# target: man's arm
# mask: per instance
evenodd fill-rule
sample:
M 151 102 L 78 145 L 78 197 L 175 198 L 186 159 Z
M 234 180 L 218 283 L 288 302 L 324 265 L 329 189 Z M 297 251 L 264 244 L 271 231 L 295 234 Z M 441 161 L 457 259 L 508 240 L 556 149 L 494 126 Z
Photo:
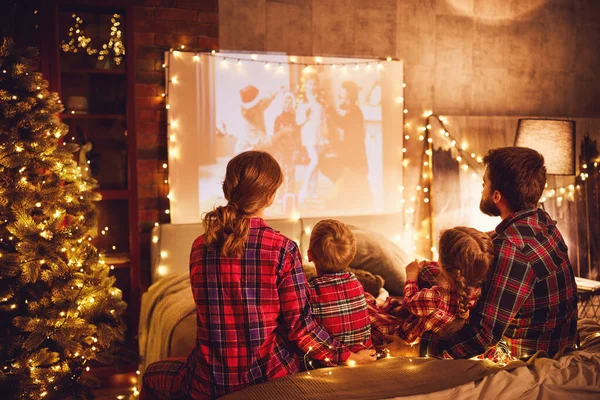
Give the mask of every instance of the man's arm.
M 421 340 L 421 356 L 429 355 L 439 356 L 444 349 L 454 358 L 467 358 L 483 353 L 487 346 L 494 345 L 500 340 L 509 325 L 526 300 L 531 294 L 535 279 L 535 275 L 516 247 L 508 241 L 502 241 L 496 244 L 494 265 L 486 284 L 486 290 L 479 303 L 473 311 L 472 316 L 461 330 L 445 341 L 441 340 L 438 336 L 430 332 L 424 334 Z

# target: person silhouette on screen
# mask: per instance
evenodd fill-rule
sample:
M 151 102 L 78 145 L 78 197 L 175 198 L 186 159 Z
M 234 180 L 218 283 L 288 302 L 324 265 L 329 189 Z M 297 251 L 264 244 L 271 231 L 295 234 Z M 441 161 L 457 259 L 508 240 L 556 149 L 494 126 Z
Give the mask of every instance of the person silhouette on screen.
M 299 204 L 303 204 L 307 197 L 315 199 L 317 195 L 318 169 L 319 157 L 319 148 L 322 141 L 323 111 L 323 107 L 318 98 L 318 88 L 319 84 L 318 77 L 314 74 L 305 77 L 305 91 L 303 100 L 298 106 L 296 113 L 296 121 L 301 130 L 301 143 L 305 147 L 309 160 L 304 181 L 300 190 L 298 198 Z
M 327 161 L 327 167 L 336 170 L 330 174 L 333 178 L 335 187 L 332 192 L 332 202 L 340 201 L 343 197 L 345 205 L 356 209 L 369 207 L 373 204 L 368 177 L 368 165 L 365 141 L 366 131 L 363 112 L 358 105 L 358 87 L 354 81 L 343 81 L 338 92 L 337 109 L 330 109 L 328 116 L 338 135 L 330 135 L 331 146 L 336 155 Z M 353 193 L 353 196 L 348 197 L 348 193 Z M 322 166 L 325 171 L 326 166 Z
M 244 119 L 244 124 L 242 133 L 237 139 L 235 147 L 235 153 L 238 154 L 244 151 L 253 150 L 262 148 L 267 145 L 266 128 L 264 114 L 265 111 L 276 97 L 282 90 L 270 94 L 262 98 L 259 95 L 259 89 L 252 85 L 248 85 L 240 90 L 240 97 L 242 102 L 241 107 L 241 112 Z
M 294 193 L 295 189 L 295 170 L 297 155 L 300 145 L 300 139 L 299 128 L 296 122 L 296 100 L 293 92 L 285 92 L 283 96 L 283 107 L 282 111 L 276 118 L 274 124 L 272 143 L 269 150 L 279 163 L 284 173 L 283 194 Z

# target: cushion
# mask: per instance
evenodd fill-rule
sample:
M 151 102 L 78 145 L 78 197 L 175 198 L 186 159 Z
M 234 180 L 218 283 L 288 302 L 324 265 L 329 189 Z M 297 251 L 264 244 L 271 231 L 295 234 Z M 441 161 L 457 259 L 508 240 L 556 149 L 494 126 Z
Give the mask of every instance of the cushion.
M 377 233 L 355 226 L 348 225 L 356 237 L 357 253 L 350 265 L 351 268 L 363 270 L 382 277 L 385 282 L 384 288 L 392 295 L 398 296 L 402 295 L 406 276 L 405 267 L 411 261 L 409 255 L 393 242 L 381 234 Z
M 369 272 L 364 270 L 360 270 L 352 268 L 348 268 L 349 271 L 355 274 L 356 278 L 360 282 L 364 289 L 364 291 L 369 293 L 376 297 L 378 296 L 380 288 L 384 287 L 384 280 L 381 276 L 373 274 Z M 313 263 L 303 263 L 303 269 L 308 281 L 309 280 L 317 276 L 315 267 Z
M 383 278 L 379 275 L 375 275 L 365 270 L 356 269 L 352 268 L 348 268 L 350 272 L 354 273 L 357 279 L 363 287 L 365 292 L 369 293 L 375 297 L 377 297 L 381 288 L 384 287 L 385 282 Z

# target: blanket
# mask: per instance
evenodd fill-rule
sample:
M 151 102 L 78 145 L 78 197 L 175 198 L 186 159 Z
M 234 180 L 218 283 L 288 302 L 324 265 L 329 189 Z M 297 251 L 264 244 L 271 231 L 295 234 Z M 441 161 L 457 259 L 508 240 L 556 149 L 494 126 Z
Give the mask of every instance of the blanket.
M 152 285 L 142 297 L 139 328 L 138 334 L 140 355 L 142 360 L 139 369 L 141 374 L 150 363 L 169 357 L 171 353 L 171 346 L 173 334 L 180 321 L 196 311 L 189 279 L 189 275 L 185 274 L 167 276 Z
M 407 358 L 403 357 L 384 359 L 368 365 L 327 368 L 296 374 L 247 388 L 220 398 L 224 400 L 262 400 L 266 398 L 307 399 L 397 399 L 466 398 L 470 399 L 481 398 L 511 399 L 520 398 L 556 398 L 583 399 L 600 398 L 600 324 L 592 320 L 581 320 L 578 326 L 581 338 L 581 349 L 555 359 L 544 358 L 540 352 L 526 362 L 515 361 L 503 366 L 480 360 L 442 360 L 427 358 Z

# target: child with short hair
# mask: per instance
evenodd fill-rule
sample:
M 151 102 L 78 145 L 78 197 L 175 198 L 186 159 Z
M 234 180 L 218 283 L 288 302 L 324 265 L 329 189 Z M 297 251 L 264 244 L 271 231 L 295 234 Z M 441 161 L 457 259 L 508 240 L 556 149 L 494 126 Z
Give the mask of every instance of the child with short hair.
M 412 262 L 406 267 L 407 279 L 405 285 L 403 302 L 389 297 L 379 308 L 373 299 L 369 299 L 371 322 L 373 326 L 373 341 L 379 345 L 385 335 L 396 335 L 408 343 L 416 343 L 425 331 L 433 331 L 446 338 L 460 329 L 464 324 L 481 293 L 480 287 L 494 259 L 493 241 L 487 234 L 472 228 L 459 226 L 445 231 L 441 235 L 439 243 L 440 254 L 439 263 L 430 261 Z
M 353 273 L 346 269 L 356 254 L 356 244 L 355 237 L 347 226 L 339 221 L 331 219 L 325 219 L 316 224 L 311 233 L 308 255 L 308 259 L 315 264 L 317 276 L 309 281 L 310 304 L 313 316 L 320 326 L 324 327 L 333 337 L 352 351 L 356 351 L 371 347 L 369 317 L 364 295 L 364 289 Z

